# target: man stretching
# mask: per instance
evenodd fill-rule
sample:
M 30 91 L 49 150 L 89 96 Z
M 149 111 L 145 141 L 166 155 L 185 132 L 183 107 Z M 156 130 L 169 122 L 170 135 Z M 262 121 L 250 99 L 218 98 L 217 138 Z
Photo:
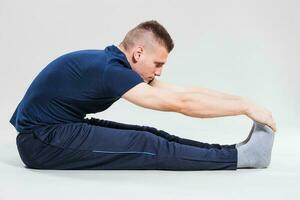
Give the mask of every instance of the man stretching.
M 181 87 L 169 84 L 156 79 L 161 73 L 168 56 L 174 46 L 172 39 L 164 27 L 156 21 L 147 21 L 140 24 L 128 32 L 122 42 L 117 46 L 111 45 L 102 50 L 97 49 L 81 50 L 64 54 L 47 65 L 34 79 L 9 121 L 18 130 L 17 141 L 18 151 L 22 160 L 27 167 L 38 169 L 135 169 L 180 170 L 234 170 L 238 168 L 265 168 L 270 164 L 271 154 L 276 126 L 270 111 L 245 98 L 231 95 L 199 87 Z M 225 145 L 204 143 L 179 137 L 153 127 L 127 124 L 93 118 L 86 118 L 86 114 L 104 111 L 121 97 L 141 107 L 162 111 L 180 113 L 189 117 L 207 118 L 238 115 L 245 115 L 253 120 L 253 126 L 246 140 L 237 144 Z

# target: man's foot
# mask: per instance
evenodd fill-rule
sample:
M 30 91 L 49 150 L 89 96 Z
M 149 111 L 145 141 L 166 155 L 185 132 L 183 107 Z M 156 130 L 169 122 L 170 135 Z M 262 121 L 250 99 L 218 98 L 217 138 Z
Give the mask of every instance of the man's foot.
M 253 124 L 249 134 L 248 133 L 248 137 L 242 142 L 236 144 L 236 147 L 238 147 L 247 143 L 250 139 L 252 135 L 254 129 L 255 123 L 254 121 Z
M 251 134 L 249 138 L 250 139 L 246 138 L 247 142 L 236 147 L 238 152 L 238 160 L 237 167 L 240 168 L 265 168 L 269 166 L 271 159 L 271 155 L 274 138 L 274 133 L 270 127 L 264 124 L 262 124 L 258 122 L 254 122 L 253 131 L 249 133 Z

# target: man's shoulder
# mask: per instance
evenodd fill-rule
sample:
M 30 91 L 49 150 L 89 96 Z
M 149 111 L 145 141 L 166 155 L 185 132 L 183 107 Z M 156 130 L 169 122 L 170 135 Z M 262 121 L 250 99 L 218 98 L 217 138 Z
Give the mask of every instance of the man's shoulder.
M 105 55 L 105 54 L 104 50 L 100 49 L 79 49 L 79 50 L 67 52 L 68 53 L 63 54 L 63 56 L 73 56 L 88 55 L 92 55 L 90 56 L 97 55 Z

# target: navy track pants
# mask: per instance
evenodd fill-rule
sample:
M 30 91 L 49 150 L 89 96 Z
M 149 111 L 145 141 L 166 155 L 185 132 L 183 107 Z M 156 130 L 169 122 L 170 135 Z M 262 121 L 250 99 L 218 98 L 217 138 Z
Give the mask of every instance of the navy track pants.
M 234 145 L 225 145 L 204 143 L 179 137 L 153 127 L 127 124 L 110 121 L 109 120 L 97 119 L 93 117 L 89 119 L 85 118 L 82 122 L 70 123 L 48 126 L 38 132 L 28 133 L 19 133 L 16 139 L 18 151 L 23 162 L 28 168 L 41 169 L 91 169 L 114 170 L 186 170 L 237 170 L 237 151 Z

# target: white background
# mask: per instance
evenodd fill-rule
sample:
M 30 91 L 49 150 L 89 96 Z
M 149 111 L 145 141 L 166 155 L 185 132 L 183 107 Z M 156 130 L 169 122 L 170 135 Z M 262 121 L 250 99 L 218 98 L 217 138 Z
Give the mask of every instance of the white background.
M 0 0 L 0 49 L 1 97 L 0 172 L 0 199 L 17 199 L 90 198 L 173 199 L 219 198 L 224 199 L 249 199 L 266 197 L 274 199 L 298 199 L 300 194 L 297 188 L 300 183 L 299 142 L 299 104 L 300 90 L 299 86 L 300 18 L 300 1 L 294 0 L 259 0 L 163 1 L 154 0 L 150 1 L 111 1 L 89 0 L 81 1 L 69 0 L 33 1 Z M 62 54 L 81 49 L 102 49 L 111 44 L 119 44 L 127 32 L 141 22 L 152 19 L 157 20 L 167 29 L 175 42 L 175 46 L 162 73 L 161 80 L 183 86 L 200 86 L 236 95 L 247 97 L 272 111 L 278 129 L 276 133 L 271 166 L 267 169 L 254 169 L 231 171 L 198 171 L 194 172 L 150 171 L 45 171 L 26 169 L 19 157 L 15 143 L 16 131 L 9 121 L 10 117 L 36 75 L 51 61 Z M 239 142 L 246 137 L 252 125 L 252 121 L 244 116 L 203 119 L 187 117 L 176 113 L 154 111 L 138 107 L 122 99 L 103 112 L 92 116 L 127 123 L 153 126 L 179 136 L 201 141 L 228 144 Z

